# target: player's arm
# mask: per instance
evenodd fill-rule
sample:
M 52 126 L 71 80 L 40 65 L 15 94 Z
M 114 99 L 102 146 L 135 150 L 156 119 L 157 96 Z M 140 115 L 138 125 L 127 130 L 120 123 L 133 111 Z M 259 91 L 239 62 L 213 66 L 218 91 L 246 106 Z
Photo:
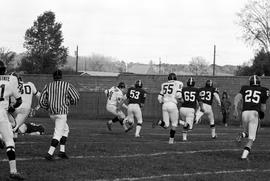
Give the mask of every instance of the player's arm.
M 15 109 L 21 105 L 22 104 L 22 100 L 20 90 L 18 88 L 18 84 L 19 86 L 17 78 L 13 78 L 15 79 L 11 81 L 14 81 L 12 82 L 13 88 L 13 95 L 15 99 L 15 103 L 14 104 L 9 106 L 8 111 L 9 112 L 11 113 L 15 111 Z
M 162 105 L 163 101 L 164 93 L 163 87 L 163 83 L 161 86 L 161 90 L 158 96 L 158 100 L 160 104 L 161 103 Z
M 42 92 L 41 93 L 40 97 L 39 102 L 40 107 L 44 109 L 48 109 L 49 108 L 48 103 L 48 87 L 46 84 Z
M 71 105 L 76 105 L 78 103 L 79 99 L 79 93 L 72 84 L 69 84 L 69 86 L 68 93 Z

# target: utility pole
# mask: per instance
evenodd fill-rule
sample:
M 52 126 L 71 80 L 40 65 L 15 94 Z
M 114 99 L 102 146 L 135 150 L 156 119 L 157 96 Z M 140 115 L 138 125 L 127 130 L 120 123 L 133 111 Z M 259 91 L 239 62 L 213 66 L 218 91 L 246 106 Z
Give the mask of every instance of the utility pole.
M 76 62 L 76 74 L 78 71 L 78 44 L 75 52 Z
M 215 66 L 216 52 L 216 45 L 214 45 L 214 49 L 213 62 L 213 76 L 215 76 Z
M 159 74 L 161 74 L 161 58 L 159 56 Z

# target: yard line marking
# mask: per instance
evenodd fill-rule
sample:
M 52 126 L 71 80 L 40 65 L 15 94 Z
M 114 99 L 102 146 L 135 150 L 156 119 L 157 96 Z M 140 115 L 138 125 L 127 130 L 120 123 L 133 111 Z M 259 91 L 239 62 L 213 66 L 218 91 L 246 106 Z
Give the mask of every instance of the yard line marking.
M 270 172 L 270 169 L 266 169 L 262 170 L 258 169 L 243 169 L 239 170 L 223 170 L 217 171 L 199 172 L 192 173 L 174 174 L 167 174 L 155 176 L 140 177 L 126 178 L 119 178 L 112 180 L 115 181 L 120 181 L 129 180 L 127 181 L 143 180 L 156 179 L 160 178 L 177 177 L 183 177 L 192 176 L 197 175 L 195 176 L 202 175 L 208 175 L 215 174 L 213 175 L 224 174 L 242 173 L 255 172 Z M 103 181 L 101 180 L 94 180 L 97 181 Z
M 134 154 L 130 155 L 101 155 L 95 156 L 97 155 L 87 156 L 70 156 L 71 159 L 80 159 L 99 158 L 126 158 L 143 157 L 152 157 L 166 155 L 171 154 L 175 154 L 179 155 L 184 154 L 192 154 L 201 153 L 218 152 L 233 151 L 233 152 L 237 151 L 241 151 L 243 149 L 213 149 L 215 150 L 207 149 L 209 150 L 204 150 L 178 151 L 163 152 L 151 153 Z M 23 161 L 36 160 L 45 159 L 42 157 L 30 157 L 26 158 L 18 158 L 15 160 L 19 161 Z M 268 149 L 266 150 L 259 150 L 256 152 L 265 152 L 269 151 Z M 8 161 L 8 159 L 1 159 L 0 162 L 4 162 Z M 60 159 L 58 158 L 56 157 L 56 159 Z

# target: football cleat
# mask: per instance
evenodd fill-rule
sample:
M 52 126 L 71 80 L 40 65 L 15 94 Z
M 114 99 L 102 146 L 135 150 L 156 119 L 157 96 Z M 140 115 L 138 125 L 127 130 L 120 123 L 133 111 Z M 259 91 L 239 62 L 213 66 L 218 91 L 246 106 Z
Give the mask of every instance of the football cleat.
M 53 155 L 51 155 L 48 153 L 47 153 L 44 158 L 49 161 L 53 161 L 54 159 Z
M 109 131 L 112 131 L 112 123 L 107 122 L 107 127 Z
M 65 152 L 59 152 L 58 157 L 64 159 L 69 159 L 69 158 Z
M 142 138 L 142 136 L 140 135 L 135 135 L 135 138 Z
M 213 136 L 212 135 L 212 139 L 217 139 L 217 135 Z
M 9 178 L 12 180 L 16 180 L 21 181 L 19 180 L 24 180 L 24 178 L 20 173 L 16 172 L 17 173 L 10 173 Z

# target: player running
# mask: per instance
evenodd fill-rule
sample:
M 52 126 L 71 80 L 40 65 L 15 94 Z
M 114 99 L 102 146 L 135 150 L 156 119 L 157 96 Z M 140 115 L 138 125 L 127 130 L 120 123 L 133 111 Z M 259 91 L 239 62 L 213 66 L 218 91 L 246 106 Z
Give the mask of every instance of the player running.
M 5 75 L 6 73 L 6 68 L 5 64 L 1 61 L 0 62 L 0 133 L 5 144 L 6 148 L 6 153 L 9 161 L 10 175 L 9 174 L 10 179 L 19 180 L 24 180 L 23 176 L 17 172 L 16 159 L 15 148 L 15 144 L 13 138 L 13 134 L 12 130 L 11 125 L 8 118 L 8 112 L 14 112 L 16 108 L 20 106 L 22 102 L 21 95 L 18 88 L 19 85 L 16 77 L 11 75 Z M 12 97 L 11 96 L 15 97 L 16 101 L 14 105 L 10 106 L 9 105 L 9 97 Z
M 196 123 L 198 123 L 203 115 L 206 115 L 210 123 L 212 140 L 213 139 L 216 139 L 217 136 L 215 128 L 215 123 L 214 116 L 212 108 L 212 104 L 214 99 L 216 100 L 219 107 L 221 107 L 221 101 L 220 101 L 218 89 L 213 87 L 213 83 L 212 80 L 207 80 L 205 86 L 205 87 L 200 88 L 199 91 L 200 101 L 202 102 L 199 109 L 196 111 L 195 115 L 196 115 L 195 119 Z
M 182 120 L 178 121 L 183 125 L 182 137 L 183 135 L 183 141 L 187 141 L 187 132 L 193 128 L 193 124 L 195 115 L 195 111 L 198 105 L 199 95 L 199 89 L 195 87 L 195 81 L 192 77 L 188 79 L 187 83 L 187 87 L 184 87 L 182 90 L 182 104 L 180 110 L 180 115 L 182 119 Z
M 168 128 L 170 125 L 170 121 L 171 123 L 171 127 L 169 140 L 169 144 L 173 144 L 174 142 L 175 131 L 178 124 L 179 113 L 177 105 L 178 101 L 181 97 L 181 93 L 183 85 L 183 83 L 179 81 L 177 81 L 177 78 L 175 73 L 170 73 L 168 76 L 168 81 L 162 84 L 160 93 L 158 96 L 158 100 L 162 105 L 162 110 L 163 120 L 157 120 L 159 121 L 153 123 L 152 127 L 154 128 L 157 124 L 158 125 L 164 128 Z
M 136 126 L 135 137 L 137 138 L 141 137 L 140 134 L 141 129 L 143 121 L 141 108 L 144 106 L 145 101 L 146 97 L 146 93 L 145 90 L 142 89 L 143 85 L 141 80 L 137 80 L 134 87 L 129 88 L 127 92 L 126 96 L 128 103 L 127 114 L 128 112 L 127 121 L 132 124 L 134 123 L 134 116 L 137 120 L 137 124 Z M 128 130 L 130 130 L 131 126 Z
M 31 108 L 33 96 L 35 96 L 39 101 L 40 95 L 41 93 L 37 90 L 35 86 L 32 82 L 28 82 L 24 83 L 22 80 L 22 78 L 18 76 L 18 80 L 20 81 L 21 87 L 20 92 L 21 90 L 22 103 L 15 111 L 12 115 L 14 118 L 15 124 L 15 128 L 14 126 L 13 130 L 16 134 L 20 129 L 21 125 L 24 124 L 25 120 L 28 118 L 29 114 L 33 115 L 34 114 L 33 112 L 37 111 L 40 107 L 38 104 L 32 111 L 32 108 Z M 11 121 L 14 119 L 10 118 Z
M 114 86 L 109 89 L 106 89 L 105 92 L 107 99 L 106 110 L 116 117 L 112 118 L 114 119 L 108 121 L 107 124 L 108 130 L 111 131 L 112 129 L 112 124 L 116 122 L 119 122 L 127 133 L 128 129 L 127 127 L 123 122 L 126 117 L 123 111 L 121 110 L 122 108 L 123 107 L 127 109 L 127 106 L 123 103 L 124 99 L 124 95 L 123 93 L 125 89 L 125 83 L 123 82 L 121 82 L 117 85 L 119 86 Z
M 249 78 L 250 84 L 251 85 L 246 85 L 242 86 L 240 92 L 235 96 L 234 103 L 234 116 L 238 118 L 238 106 L 241 100 L 243 102 L 242 113 L 242 118 L 243 132 L 238 134 L 240 135 L 238 136 L 236 141 L 241 142 L 242 138 L 247 138 L 247 142 L 246 143 L 243 151 L 241 157 L 242 160 L 247 160 L 248 155 L 254 142 L 256 138 L 257 129 L 259 124 L 259 120 L 264 118 L 264 113 L 266 110 L 266 102 L 269 96 L 269 89 L 265 88 L 260 85 L 261 82 L 259 77 L 255 75 L 254 75 Z

